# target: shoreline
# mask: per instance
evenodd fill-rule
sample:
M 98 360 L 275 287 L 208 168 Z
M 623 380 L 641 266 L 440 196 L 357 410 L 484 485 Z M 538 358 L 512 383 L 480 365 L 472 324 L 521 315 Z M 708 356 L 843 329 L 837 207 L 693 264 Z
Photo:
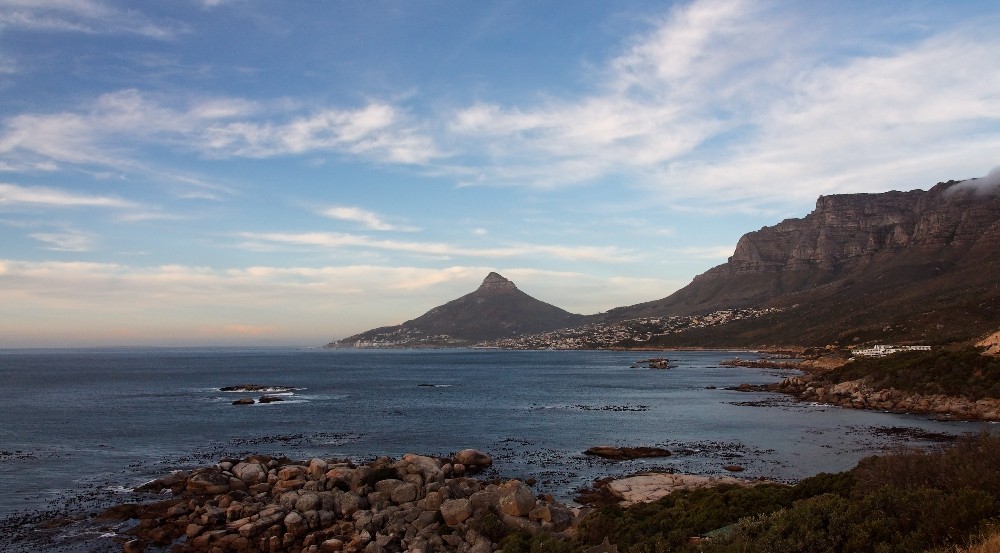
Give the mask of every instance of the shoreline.
M 842 382 L 837 384 L 812 379 L 808 373 L 805 378 L 800 376 L 788 377 L 776 383 L 763 386 L 764 390 L 789 395 L 800 401 L 819 403 L 845 408 L 934 417 L 940 420 L 970 422 L 1000 422 L 1000 399 L 992 398 L 975 400 L 962 396 L 913 394 L 894 389 L 874 389 L 868 386 L 863 379 Z
M 823 379 L 824 374 L 847 363 L 847 359 L 821 356 L 797 361 L 784 361 L 771 359 L 749 360 L 735 359 L 721 364 L 728 366 L 800 371 L 802 376 L 788 376 L 775 383 L 760 385 L 741 384 L 736 390 L 747 392 L 758 391 L 775 392 L 790 396 L 801 402 L 825 404 L 844 408 L 933 417 L 939 420 L 961 422 L 1000 422 L 1000 398 L 973 399 L 963 396 L 954 396 L 942 394 L 922 394 L 905 392 L 894 388 L 876 389 L 869 386 L 864 378 L 836 383 Z
M 86 523 L 102 535 L 90 537 L 87 547 L 114 542 L 125 553 L 139 553 L 167 548 L 177 552 L 359 553 L 374 550 L 461 551 L 471 553 L 493 553 L 500 548 L 499 538 L 512 532 L 563 540 L 572 539 L 584 518 L 597 507 L 616 503 L 625 507 L 657 500 L 677 491 L 730 486 L 746 487 L 777 482 L 757 479 L 650 471 L 599 480 L 602 498 L 572 506 L 533 491 L 534 482 L 503 478 L 479 479 L 477 475 L 492 464 L 491 456 L 471 448 L 444 458 L 409 453 L 397 460 L 383 456 L 363 464 L 337 459 L 292 460 L 284 457 L 253 455 L 174 472 L 130 489 L 122 500 L 95 513 L 39 521 L 35 531 L 57 531 L 66 525 Z

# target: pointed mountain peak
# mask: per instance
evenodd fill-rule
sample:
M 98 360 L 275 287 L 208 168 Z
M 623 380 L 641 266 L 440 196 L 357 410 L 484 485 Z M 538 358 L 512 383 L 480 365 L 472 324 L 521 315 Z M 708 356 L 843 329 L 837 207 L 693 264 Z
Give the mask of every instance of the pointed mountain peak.
M 495 272 L 490 272 L 484 280 L 478 290 L 479 291 L 496 291 L 515 290 L 517 289 L 514 283 L 499 274 Z

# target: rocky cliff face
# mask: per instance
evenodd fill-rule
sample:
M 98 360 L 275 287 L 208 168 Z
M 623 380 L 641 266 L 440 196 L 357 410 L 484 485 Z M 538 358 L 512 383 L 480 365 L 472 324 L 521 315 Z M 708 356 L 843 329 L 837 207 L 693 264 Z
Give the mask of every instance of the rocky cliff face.
M 802 219 L 791 219 L 746 235 L 740 239 L 732 258 L 719 270 L 734 273 L 812 270 L 838 272 L 895 255 L 906 249 L 919 249 L 926 253 L 950 250 L 960 253 L 970 249 L 986 251 L 1000 243 L 1000 195 L 979 193 L 971 187 L 951 182 L 937 185 L 929 191 L 891 192 L 880 194 L 833 195 L 820 197 L 813 212 Z
M 960 324 L 971 332 L 1000 310 L 1000 185 L 982 186 L 975 181 L 952 181 L 934 186 L 931 190 L 823 196 L 818 199 L 815 210 L 801 219 L 790 219 L 742 236 L 730 260 L 693 279 L 692 283 L 667 298 L 611 311 L 604 317 L 619 320 L 647 316 L 699 314 L 735 307 L 786 307 L 784 319 L 771 321 L 771 328 L 748 329 L 756 338 L 791 337 L 794 333 L 822 327 L 813 340 L 836 340 L 838 324 L 844 334 L 862 326 L 901 328 L 906 336 L 932 336 L 946 333 Z

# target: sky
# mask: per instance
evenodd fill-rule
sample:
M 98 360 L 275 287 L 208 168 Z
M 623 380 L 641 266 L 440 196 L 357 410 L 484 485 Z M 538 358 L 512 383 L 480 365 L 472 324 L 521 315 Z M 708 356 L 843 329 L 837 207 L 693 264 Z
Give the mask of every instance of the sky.
M 263 0 L 175 0 L 167 3 L 102 0 L 0 0 L 0 347 L 235 345 L 318 346 L 373 327 L 400 323 L 474 290 L 491 270 L 503 274 L 531 296 L 583 315 L 664 297 L 729 257 L 742 234 L 811 212 L 819 195 L 931 188 L 936 182 L 987 176 L 1000 162 L 1000 7 L 988 1 L 855 1 L 647 0 L 501 1 L 401 0 L 268 2 Z

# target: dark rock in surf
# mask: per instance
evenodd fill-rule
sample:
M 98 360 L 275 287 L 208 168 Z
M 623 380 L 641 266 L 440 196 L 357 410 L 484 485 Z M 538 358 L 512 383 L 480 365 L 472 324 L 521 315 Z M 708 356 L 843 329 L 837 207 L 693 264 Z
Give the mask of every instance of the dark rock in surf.
M 586 455 L 596 456 L 608 459 L 619 460 L 628 460 L 641 458 L 662 457 L 670 456 L 671 452 L 663 448 L 655 447 L 627 447 L 605 446 L 596 446 L 590 448 L 583 453 Z
M 284 401 L 284 398 L 277 396 L 270 396 L 264 395 L 266 396 L 262 396 L 258 399 L 259 403 L 265 404 L 269 403 L 278 402 Z

